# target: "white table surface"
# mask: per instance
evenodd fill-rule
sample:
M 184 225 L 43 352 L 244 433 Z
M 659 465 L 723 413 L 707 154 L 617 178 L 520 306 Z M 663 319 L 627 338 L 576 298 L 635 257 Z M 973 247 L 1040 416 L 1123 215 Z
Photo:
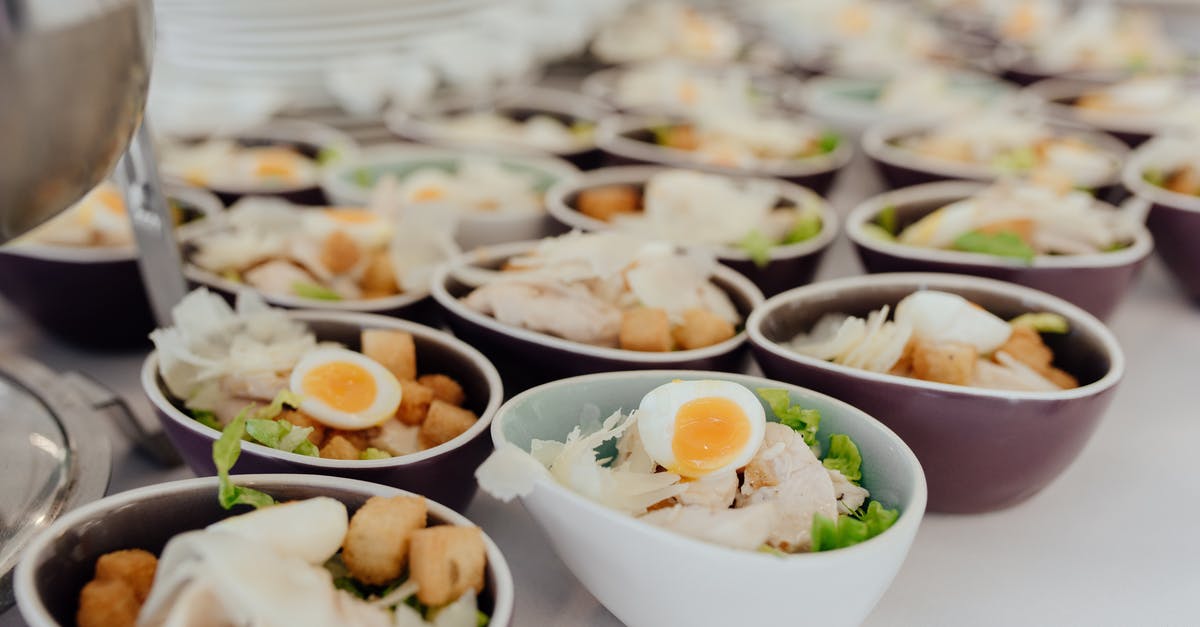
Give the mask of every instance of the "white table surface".
M 1200 625 L 1200 475 L 1194 466 L 1200 434 L 1200 310 L 1180 296 L 1155 258 L 1110 323 L 1127 354 L 1128 371 L 1104 422 L 1076 463 L 1042 493 L 1008 511 L 974 516 L 927 515 L 905 565 L 866 623 L 873 626 L 1136 625 Z M 562 565 L 534 522 L 517 503 L 503 504 L 480 494 L 465 514 L 483 527 L 506 553 L 517 583 L 516 614 L 520 625 L 620 625 Z M 82 353 L 44 336 L 0 301 L 0 351 L 22 351 L 58 369 L 86 372 L 149 411 L 136 379 L 142 355 Z M 114 459 L 111 492 L 189 476 L 187 469 L 160 470 L 142 458 L 113 430 Z M 877 184 L 863 163 L 856 163 L 832 195 L 834 204 L 843 211 L 877 190 Z M 820 278 L 833 278 L 861 272 L 849 243 L 841 238 L 826 259 Z M 14 610 L 0 617 L 0 627 L 24 625 Z

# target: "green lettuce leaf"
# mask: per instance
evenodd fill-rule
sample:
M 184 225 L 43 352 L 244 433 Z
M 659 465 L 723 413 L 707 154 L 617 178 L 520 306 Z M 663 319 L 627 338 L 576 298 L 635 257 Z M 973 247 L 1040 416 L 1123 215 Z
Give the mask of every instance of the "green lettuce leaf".
M 874 222 L 877 225 L 894 239 L 899 227 L 898 222 L 897 211 L 895 206 L 889 205 L 880 210 L 876 216 Z
M 825 131 L 818 140 L 818 148 L 821 154 L 825 154 L 832 153 L 837 149 L 841 142 L 841 138 L 838 134 L 831 131 Z
M 790 396 L 787 390 L 775 388 L 759 388 L 755 391 L 768 405 L 779 422 L 793 429 L 801 434 L 807 445 L 812 446 L 816 444 L 816 435 L 820 421 L 820 414 L 818 410 L 812 409 L 806 409 L 791 403 Z
M 756 266 L 761 268 L 766 266 L 770 262 L 771 250 L 775 244 L 761 232 L 756 229 L 749 232 L 736 246 L 747 253 Z
M 1148 170 L 1143 173 L 1143 178 L 1146 182 L 1159 187 L 1164 187 L 1166 180 L 1166 176 L 1164 172 L 1156 169 Z
M 794 244 L 809 240 L 817 236 L 821 231 L 823 226 L 820 211 L 813 209 L 806 209 L 801 211 L 791 230 L 787 234 L 783 242 L 785 244 Z
M 899 517 L 899 511 L 884 508 L 878 501 L 872 501 L 861 518 L 843 515 L 835 521 L 820 514 L 814 516 L 812 527 L 812 551 L 817 552 L 849 547 L 877 536 L 892 526 Z
M 384 451 L 371 447 L 369 447 L 360 453 L 360 460 L 371 460 L 386 459 L 391 457 L 391 455 Z
M 952 247 L 957 250 L 1018 259 L 1030 264 L 1037 253 L 1017 234 L 1006 231 L 995 233 L 985 233 L 978 231 L 970 231 L 961 235 L 953 242 Z
M 1026 147 L 1011 150 L 996 156 L 992 163 L 993 167 L 1004 172 L 1013 173 L 1021 173 L 1026 172 L 1034 168 L 1038 164 L 1038 159 L 1036 154 L 1032 148 Z
M 862 476 L 861 470 L 862 458 L 858 448 L 848 435 L 840 434 L 833 434 L 830 438 L 829 449 L 822 462 L 826 468 L 838 471 L 850 481 L 857 482 L 861 480 Z
M 240 455 L 242 438 L 245 432 L 247 417 L 253 407 L 244 410 L 224 429 L 221 436 L 213 445 L 212 456 L 219 478 L 219 489 L 218 500 L 223 509 L 229 509 L 238 504 L 243 504 L 258 508 L 274 505 L 275 501 L 271 496 L 251 488 L 235 485 L 230 478 L 229 471 L 235 464 Z
M 1070 325 L 1066 318 L 1060 315 L 1048 312 L 1031 312 L 1016 317 L 1009 322 L 1012 327 L 1028 327 L 1040 333 L 1067 334 L 1070 329 Z
M 190 413 L 195 420 L 208 427 L 221 432 L 223 428 L 216 416 L 214 412 L 207 410 L 191 410 Z
M 490 616 L 482 611 L 477 609 L 476 620 L 477 627 L 486 627 L 490 622 Z
M 343 299 L 338 293 L 319 284 L 298 281 L 292 284 L 292 290 L 298 297 L 327 301 L 339 301 Z
M 897 509 L 886 509 L 877 501 L 871 501 L 869 504 L 865 513 L 862 517 L 863 522 L 867 525 L 869 537 L 874 537 L 882 533 L 888 529 L 898 520 L 899 512 Z

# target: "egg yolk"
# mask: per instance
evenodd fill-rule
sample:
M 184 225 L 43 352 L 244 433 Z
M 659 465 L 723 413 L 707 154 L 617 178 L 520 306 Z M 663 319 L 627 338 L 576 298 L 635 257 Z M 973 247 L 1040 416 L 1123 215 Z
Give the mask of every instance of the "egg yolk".
M 700 476 L 718 469 L 727 464 L 741 452 L 750 441 L 750 421 L 739 405 L 731 400 L 721 397 L 701 397 L 682 404 L 676 414 L 672 451 L 676 460 L 675 466 L 670 469 L 684 476 Z
M 261 177 L 276 177 L 290 179 L 294 177 L 296 171 L 293 153 L 286 151 L 279 150 L 260 152 L 256 163 L 255 174 Z
M 367 224 L 375 222 L 377 218 L 373 212 L 362 209 L 332 209 L 325 212 L 326 216 L 337 222 L 345 224 Z
M 364 368 L 356 364 L 344 362 L 331 362 L 316 366 L 305 374 L 302 381 L 303 393 L 339 411 L 354 413 L 365 411 L 372 405 L 377 395 L 377 387 L 374 377 Z
M 445 190 L 438 187 L 429 186 L 416 189 L 412 196 L 412 200 L 415 202 L 424 202 L 440 200 L 445 196 Z

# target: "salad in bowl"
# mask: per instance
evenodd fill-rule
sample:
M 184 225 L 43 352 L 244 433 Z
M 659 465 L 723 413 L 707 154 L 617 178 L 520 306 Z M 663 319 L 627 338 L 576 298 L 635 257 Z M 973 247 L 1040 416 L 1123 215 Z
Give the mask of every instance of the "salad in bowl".
M 1162 136 L 1148 142 L 1137 149 L 1127 164 L 1123 176 L 1124 183 L 1148 209 L 1146 224 L 1155 237 L 1156 250 L 1178 283 L 1192 300 L 1200 300 L 1200 255 L 1196 246 L 1200 233 L 1200 156 L 1195 135 L 1181 134 L 1177 136 Z
M 1132 146 L 1139 145 L 1159 133 L 1177 129 L 1200 129 L 1200 88 L 1193 82 L 1178 76 L 1160 74 L 1137 76 L 1109 84 L 1063 79 L 1053 79 L 1037 83 L 1029 88 L 1032 93 L 1045 100 L 1048 113 L 1055 118 L 1067 122 L 1082 123 L 1113 134 Z
M 681 2 L 665 1 L 646 3 L 637 3 L 617 20 L 603 26 L 596 35 L 590 46 L 591 54 L 601 62 L 614 64 L 653 60 L 664 58 L 679 58 L 710 62 L 730 62 L 740 55 L 745 44 L 736 24 L 722 16 Z
M 801 84 L 786 75 L 743 64 L 727 64 L 717 65 L 692 63 L 675 60 L 661 60 L 624 66 L 599 71 L 585 78 L 581 86 L 583 93 L 608 103 L 620 111 L 681 115 L 699 112 L 746 112 L 768 107 L 787 107 L 801 89 Z

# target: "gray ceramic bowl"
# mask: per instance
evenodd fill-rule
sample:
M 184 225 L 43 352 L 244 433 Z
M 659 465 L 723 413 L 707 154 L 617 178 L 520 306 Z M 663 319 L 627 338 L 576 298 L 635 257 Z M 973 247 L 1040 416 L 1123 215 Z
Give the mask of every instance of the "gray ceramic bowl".
M 815 206 L 820 208 L 823 224 L 821 233 L 806 241 L 773 248 L 770 261 L 764 266 L 757 265 L 746 252 L 733 246 L 718 247 L 714 251 L 722 263 L 747 277 L 766 295 L 773 295 L 787 289 L 811 282 L 828 247 L 837 238 L 838 220 L 836 214 L 824 199 L 808 189 L 782 181 L 766 181 L 778 187 L 778 202 L 796 206 Z M 642 188 L 653 175 L 672 169 L 660 166 L 627 166 L 600 169 L 586 174 L 579 179 L 558 184 L 547 192 L 547 207 L 551 215 L 568 227 L 588 231 L 607 230 L 613 228 L 608 223 L 582 214 L 574 206 L 580 191 L 590 188 L 612 185 L 631 185 Z M 679 225 L 681 230 L 686 230 L 687 225 Z
M 124 247 L 78 247 L 19 242 L 0 247 L 0 293 L 29 320 L 51 334 L 75 345 L 100 349 L 125 349 L 148 345 L 147 335 L 156 326 L 138 264 L 138 252 L 135 245 Z M 164 189 L 167 196 L 189 210 L 204 215 L 215 215 L 224 209 L 215 195 L 204 190 L 175 184 L 166 184 Z
M 538 480 L 532 492 L 521 498 L 525 507 L 544 530 L 556 552 L 585 587 L 619 619 L 630 626 L 687 625 L 696 627 L 777 624 L 803 606 L 809 623 L 828 626 L 859 625 L 889 585 L 906 556 L 926 506 L 925 478 L 916 457 L 896 434 L 870 416 L 842 402 L 804 388 L 746 375 L 684 371 L 648 371 L 599 374 L 552 382 L 516 396 L 501 408 L 491 430 L 497 448 L 510 443 L 528 451 L 533 438 L 563 441 L 586 413 L 606 416 L 617 410 L 635 408 L 649 390 L 675 379 L 721 379 L 751 387 L 783 387 L 795 402 L 821 411 L 821 438 L 833 433 L 849 434 L 863 454 L 863 485 L 886 507 L 900 509 L 900 518 L 890 530 L 862 544 L 834 551 L 780 557 L 710 545 L 660 529 L 598 504 L 549 479 Z M 698 594 L 698 590 L 720 591 L 720 594 Z
M 503 153 L 480 154 L 479 150 L 442 148 L 412 144 L 377 145 L 361 152 L 354 158 L 326 170 L 322 187 L 335 205 L 363 206 L 368 202 L 375 182 L 385 175 L 392 175 L 401 180 L 421 168 L 437 168 L 452 172 L 466 158 L 494 158 L 505 168 L 514 172 L 531 174 L 535 181 L 536 191 L 543 192 L 557 182 L 578 176 L 578 169 L 564 160 L 542 155 Z M 455 237 L 464 250 L 469 250 L 476 247 L 538 238 L 559 233 L 558 224 L 543 211 L 510 214 L 479 212 L 464 215 L 459 222 Z
M 1151 141 L 1139 148 L 1129 160 L 1123 173 L 1124 184 L 1136 196 L 1150 205 L 1146 224 L 1154 236 L 1156 250 L 1179 285 L 1193 301 L 1200 303 L 1200 198 L 1170 191 L 1144 180 L 1145 175 L 1150 169 L 1166 170 L 1182 162 L 1180 156 L 1197 154 L 1195 142 L 1180 138 L 1162 138 Z
M 358 149 L 357 143 L 349 136 L 334 128 L 307 120 L 289 119 L 272 121 L 225 137 L 247 147 L 268 146 L 291 147 L 308 158 L 317 159 L 324 156 L 330 160 L 321 167 L 354 157 Z M 216 194 L 227 207 L 244 196 L 251 195 L 264 195 L 280 197 L 296 204 L 321 206 L 329 204 L 329 199 L 322 189 L 319 180 L 315 184 L 281 188 L 231 187 L 207 186 L 209 190 Z M 184 138 L 179 141 L 185 144 L 204 141 L 210 138 Z M 177 178 L 183 174 L 164 169 L 164 177 Z M 223 137 L 214 135 L 214 139 Z
M 881 172 L 890 190 L 925 183 L 947 180 L 995 181 L 1003 175 L 987 164 L 965 164 L 920 155 L 894 144 L 896 140 L 927 131 L 937 123 L 929 120 L 900 119 L 880 122 L 870 127 L 863 136 L 861 148 Z M 1118 140 L 1106 134 L 1069 127 L 1056 127 L 1060 132 L 1079 137 L 1107 153 L 1111 162 L 1111 174 L 1096 185 L 1094 190 L 1097 197 L 1113 200 L 1108 194 L 1120 189 L 1119 183 L 1121 168 L 1128 153 L 1128 147 Z
M 460 511 L 469 503 L 477 487 L 472 472 L 492 450 L 485 433 L 504 395 L 501 379 L 494 366 L 474 348 L 445 333 L 410 322 L 375 315 L 332 312 L 300 311 L 291 313 L 293 318 L 309 323 L 319 341 L 337 341 L 353 348 L 358 346 L 360 330 L 373 328 L 393 329 L 412 333 L 416 344 L 418 367 L 421 373 L 441 373 L 451 376 L 463 386 L 467 399 L 465 406 L 480 416 L 475 425 L 455 439 L 430 449 L 409 455 L 378 460 L 337 460 L 308 457 L 284 452 L 254 443 L 245 442 L 237 470 L 247 473 L 291 473 L 320 474 L 369 481 L 423 494 Z M 194 420 L 171 395 L 159 377 L 157 353 L 151 353 L 144 362 L 141 374 L 142 386 L 167 434 L 194 473 L 205 476 L 216 474 L 211 454 L 212 443 L 220 436 L 219 432 Z
M 919 457 L 929 483 L 929 509 L 936 512 L 973 513 L 1009 508 L 1033 496 L 1062 473 L 1081 452 L 1102 417 L 1125 370 L 1125 357 L 1114 336 L 1099 320 L 1066 301 L 1035 290 L 990 279 L 950 274 L 897 273 L 840 279 L 799 288 L 774 297 L 755 310 L 747 324 L 756 359 L 768 377 L 809 387 L 859 407 L 896 431 Z M 1048 339 L 1058 365 L 1080 379 L 1080 388 L 1051 392 L 996 391 L 944 384 L 866 371 L 800 355 L 780 344 L 808 331 L 823 314 L 840 312 L 862 316 L 884 305 L 893 305 L 918 289 L 935 289 L 959 294 L 1006 319 L 1031 311 L 1054 312 L 1068 319 L 1071 333 Z
M 885 208 L 894 207 L 900 229 L 943 206 L 969 197 L 988 187 L 987 183 L 965 182 L 943 182 L 919 185 L 890 192 L 868 199 L 851 211 L 846 220 L 846 234 L 854 244 L 861 262 L 868 272 L 942 272 L 966 274 L 1003 280 L 1045 291 L 1078 305 L 1101 319 L 1106 319 L 1118 306 L 1154 248 L 1151 234 L 1139 223 L 1130 247 L 1118 251 L 1087 255 L 1039 255 L 1031 264 L 989 255 L 919 247 L 879 239 L 864 228 Z M 1101 209 L 1117 212 L 1117 207 L 1097 201 Z
M 538 242 L 520 242 L 511 244 L 480 249 L 466 254 L 442 267 L 434 276 L 431 285 L 432 296 L 445 312 L 446 321 L 457 336 L 479 349 L 496 363 L 505 378 L 506 387 L 511 390 L 521 390 L 537 384 L 567 376 L 609 371 L 678 368 L 704 370 L 738 371 L 747 362 L 744 348 L 745 332 L 740 332 L 729 340 L 704 348 L 658 353 L 593 346 L 505 324 L 492 317 L 469 308 L 459 300 L 473 289 L 455 275 L 470 267 L 498 269 L 508 258 L 531 250 Z M 713 279 L 729 296 L 744 317 L 763 300 L 762 294 L 750 281 L 731 269 L 717 266 Z
M 574 123 L 596 124 L 609 110 L 603 103 L 577 93 L 543 88 L 532 87 L 524 89 L 504 92 L 493 101 L 482 103 L 476 98 L 459 98 L 439 101 L 415 113 L 395 109 L 386 115 L 385 120 L 389 129 L 402 139 L 428 144 L 458 148 L 499 149 L 503 151 L 543 155 L 548 154 L 563 159 L 584 170 L 600 166 L 601 154 L 593 140 L 575 149 L 567 151 L 549 151 L 517 141 L 505 142 L 473 141 L 448 135 L 438 122 L 445 118 L 473 112 L 488 111 L 519 121 L 537 115 L 545 115 L 559 120 L 568 126 Z
M 653 128 L 664 123 L 679 123 L 686 119 L 648 116 L 610 116 L 601 121 L 597 131 L 597 143 L 609 157 L 613 165 L 642 164 L 654 164 L 738 176 L 766 176 L 780 178 L 810 189 L 821 195 L 828 193 L 837 175 L 851 160 L 854 154 L 853 142 L 843 136 L 834 150 L 830 153 L 801 159 L 772 161 L 745 168 L 719 165 L 705 162 L 688 151 L 660 146 L 653 142 Z
M 31 627 L 74 627 L 80 589 L 92 578 L 97 558 L 109 552 L 137 547 L 159 555 L 172 536 L 199 529 L 238 513 L 220 509 L 217 500 L 217 481 L 215 476 L 164 483 L 124 492 L 84 506 L 64 516 L 35 539 L 26 550 L 15 577 L 15 589 L 22 619 Z M 286 475 L 235 475 L 235 483 L 260 489 L 280 500 L 296 500 L 324 496 L 343 502 L 352 512 L 373 496 L 398 496 L 412 493 L 366 482 L 328 477 Z M 512 622 L 514 591 L 511 573 L 502 552 L 485 534 L 488 561 L 485 590 L 480 599 L 480 607 L 491 615 L 493 626 L 506 627 Z M 472 525 L 470 521 L 438 502 L 428 501 L 429 524 Z
M 1136 147 L 1161 132 L 1169 129 L 1163 124 L 1161 115 L 1157 113 L 1133 114 L 1129 113 L 1096 111 L 1078 108 L 1076 104 L 1080 97 L 1089 92 L 1105 86 L 1104 82 L 1075 79 L 1051 79 L 1038 82 L 1026 88 L 1026 92 L 1041 100 L 1048 116 L 1058 122 L 1083 126 L 1106 132 L 1132 147 Z

